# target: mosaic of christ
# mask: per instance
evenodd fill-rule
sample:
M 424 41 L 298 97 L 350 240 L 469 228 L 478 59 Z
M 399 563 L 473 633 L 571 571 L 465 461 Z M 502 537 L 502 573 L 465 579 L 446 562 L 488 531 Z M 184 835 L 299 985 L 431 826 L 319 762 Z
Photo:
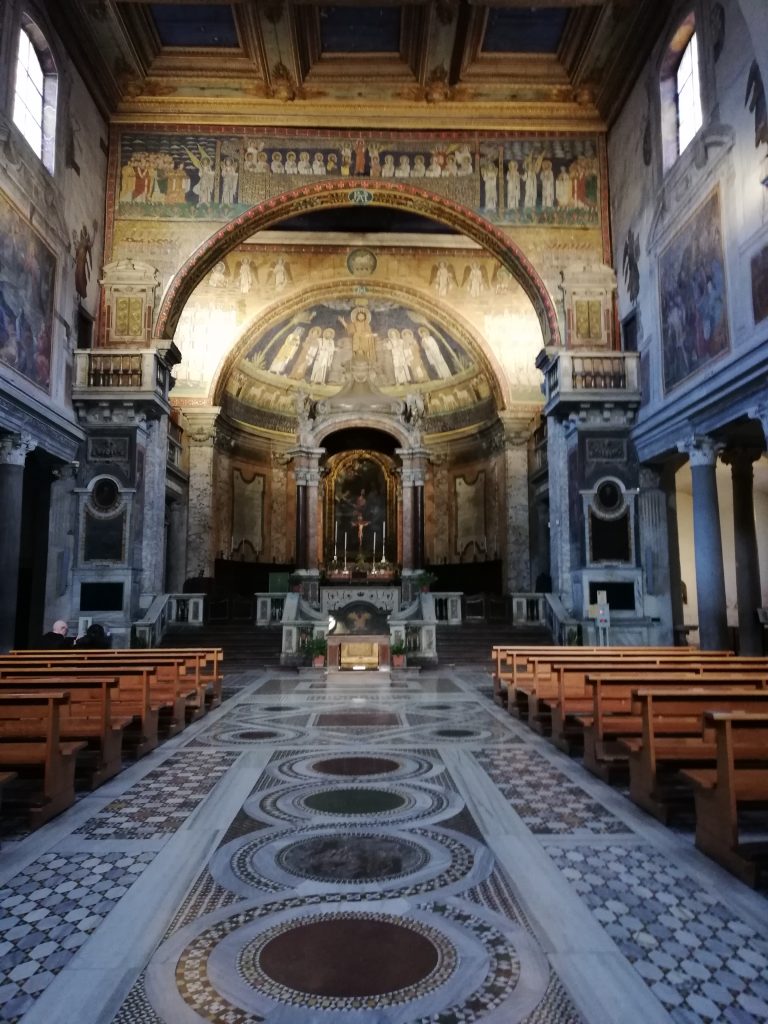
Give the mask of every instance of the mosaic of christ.
M 283 377 L 309 386 L 340 385 L 345 381 L 345 372 L 354 359 L 367 361 L 370 367 L 370 375 L 378 387 L 405 388 L 414 385 L 445 381 L 475 369 L 473 361 L 465 349 L 444 328 L 418 311 L 387 300 L 368 300 L 341 299 L 325 301 L 304 309 L 267 331 L 245 354 L 244 363 L 247 368 Z

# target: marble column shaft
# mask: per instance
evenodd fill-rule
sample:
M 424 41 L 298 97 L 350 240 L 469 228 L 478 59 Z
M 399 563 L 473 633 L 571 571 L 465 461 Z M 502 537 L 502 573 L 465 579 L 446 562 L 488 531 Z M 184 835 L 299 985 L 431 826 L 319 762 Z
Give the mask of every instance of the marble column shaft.
M 0 581 L 0 652 L 13 648 L 15 636 L 17 592 L 18 587 L 24 468 L 27 454 L 36 446 L 27 435 L 11 435 L 0 438 Z
M 214 489 L 215 423 L 218 415 L 218 407 L 198 412 L 190 410 L 187 416 L 189 427 L 187 434 L 189 441 L 189 494 L 187 572 L 190 577 L 212 577 L 214 572 L 215 546 L 213 505 Z
M 679 537 L 679 525 L 677 509 L 676 466 L 669 462 L 661 473 L 661 485 L 665 496 L 666 506 L 667 538 L 666 548 L 668 559 L 669 588 L 673 629 L 684 625 L 684 609 L 682 589 Z
M 756 610 L 761 604 L 760 569 L 754 511 L 753 476 L 753 463 L 762 455 L 759 451 L 748 449 L 727 451 L 722 460 L 730 465 L 732 478 L 736 582 L 739 630 L 739 653 L 746 655 L 762 655 L 762 627 L 757 618 Z
M 529 505 L 527 437 L 521 434 L 513 438 L 506 438 L 504 452 L 506 488 L 506 589 L 509 594 L 531 591 L 530 569 L 530 510 Z
M 295 556 L 297 569 L 307 569 L 307 487 L 305 483 L 299 481 L 296 486 L 296 527 Z
M 413 562 L 415 570 L 424 568 L 424 515 L 425 511 L 424 506 L 424 487 L 423 482 L 415 484 L 413 489 L 414 493 L 414 526 L 413 549 Z
M 691 465 L 693 500 L 694 539 L 700 646 L 702 650 L 720 650 L 728 648 L 728 636 L 725 587 L 720 520 L 716 475 L 717 446 L 708 438 L 701 438 L 687 447 Z

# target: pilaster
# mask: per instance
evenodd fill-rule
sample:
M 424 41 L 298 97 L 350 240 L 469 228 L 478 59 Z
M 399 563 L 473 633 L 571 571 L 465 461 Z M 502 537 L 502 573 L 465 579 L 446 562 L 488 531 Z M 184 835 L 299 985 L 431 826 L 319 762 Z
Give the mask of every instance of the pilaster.
M 216 424 L 220 410 L 218 406 L 196 409 L 187 409 L 185 413 L 188 425 L 187 436 L 189 444 L 189 498 L 187 564 L 188 577 L 209 577 L 213 575 L 215 558 L 213 505 L 214 499 L 214 478 L 213 474 Z

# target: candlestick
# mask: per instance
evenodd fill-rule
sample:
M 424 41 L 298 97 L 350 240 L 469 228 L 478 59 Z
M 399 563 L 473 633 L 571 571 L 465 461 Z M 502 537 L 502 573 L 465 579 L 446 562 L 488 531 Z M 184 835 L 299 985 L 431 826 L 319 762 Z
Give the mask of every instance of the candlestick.
M 381 562 L 384 563 L 386 559 L 386 520 L 384 520 L 383 525 L 382 555 Z
M 374 530 L 373 537 L 373 545 L 372 564 L 375 565 L 376 558 L 375 555 L 376 537 L 376 533 Z
M 348 536 L 348 532 L 349 531 L 345 530 L 344 539 L 344 571 L 347 572 L 347 550 Z

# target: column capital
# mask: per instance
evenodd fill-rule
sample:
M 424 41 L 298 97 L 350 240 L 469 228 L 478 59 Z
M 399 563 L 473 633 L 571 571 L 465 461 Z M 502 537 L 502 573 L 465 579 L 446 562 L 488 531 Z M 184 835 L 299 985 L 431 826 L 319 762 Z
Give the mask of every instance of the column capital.
M 747 410 L 749 418 L 757 420 L 761 423 L 766 441 L 768 443 L 768 402 L 762 402 Z
M 647 491 L 660 489 L 661 484 L 661 474 L 655 469 L 649 466 L 639 466 L 639 483 L 641 491 Z
M 724 446 L 707 435 L 694 435 L 687 441 L 680 442 L 677 449 L 687 456 L 692 467 L 708 466 L 715 467 L 717 459 Z
M 190 444 L 199 445 L 213 445 L 216 437 L 216 424 L 220 411 L 220 407 L 203 407 L 199 408 L 186 408 L 183 413 L 187 424 L 186 434 Z
M 722 462 L 731 467 L 733 475 L 740 474 L 747 474 L 751 477 L 753 472 L 752 465 L 761 458 L 763 451 L 757 448 L 743 446 L 745 447 L 730 447 L 724 450 L 721 456 Z
M 28 432 L 0 435 L 0 465 L 24 466 L 28 454 L 37 447 L 37 443 Z

